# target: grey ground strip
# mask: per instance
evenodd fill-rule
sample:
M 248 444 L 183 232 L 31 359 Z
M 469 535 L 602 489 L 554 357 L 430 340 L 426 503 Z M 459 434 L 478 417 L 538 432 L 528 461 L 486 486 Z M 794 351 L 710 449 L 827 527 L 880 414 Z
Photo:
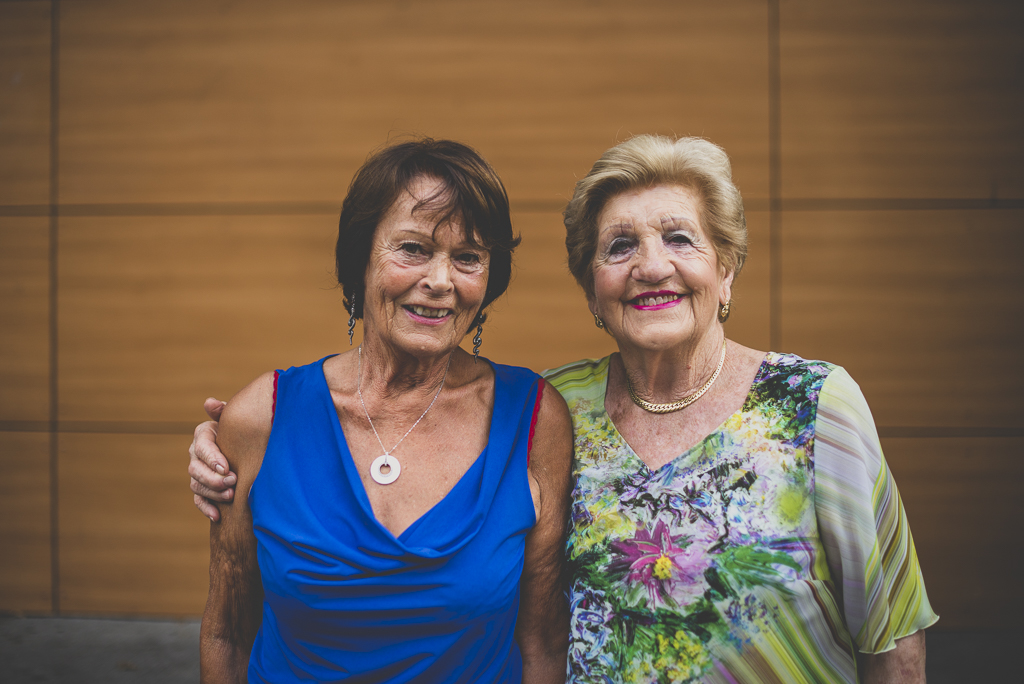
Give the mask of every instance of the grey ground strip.
M 0 682 L 7 684 L 112 684 L 144 682 L 148 684 L 193 684 L 199 680 L 199 620 L 116 620 L 112 619 L 0 617 Z M 927 635 L 927 677 L 929 684 L 964 684 L 1013 681 L 1015 653 L 1024 634 L 1018 631 L 948 631 L 930 630 Z
M 88 684 L 110 683 L 193 684 L 199 681 L 199 620 L 167 621 L 55 618 L 0 618 L 0 682 L 7 684 L 65 683 Z

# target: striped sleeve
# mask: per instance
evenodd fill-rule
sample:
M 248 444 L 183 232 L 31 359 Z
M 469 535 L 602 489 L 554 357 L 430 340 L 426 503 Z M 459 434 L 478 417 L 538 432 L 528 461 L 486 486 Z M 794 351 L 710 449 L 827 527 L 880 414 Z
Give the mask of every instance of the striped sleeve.
M 906 515 L 896 485 L 884 459 L 872 416 L 859 387 L 843 368 L 835 368 L 821 388 L 816 419 L 814 455 L 816 515 L 828 565 L 837 591 L 841 598 L 848 629 L 860 651 L 866 653 L 881 653 L 895 648 L 895 640 L 932 625 L 938 618 L 930 606 Z

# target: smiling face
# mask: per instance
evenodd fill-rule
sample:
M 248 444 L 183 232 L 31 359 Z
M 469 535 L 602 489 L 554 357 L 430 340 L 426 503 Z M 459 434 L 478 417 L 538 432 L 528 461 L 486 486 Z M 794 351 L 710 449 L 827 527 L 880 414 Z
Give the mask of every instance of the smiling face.
M 717 324 L 718 306 L 730 300 L 733 274 L 720 265 L 713 246 L 699 222 L 700 199 L 691 189 L 677 185 L 658 185 L 653 187 L 628 191 L 612 197 L 597 217 L 597 248 L 593 262 L 594 294 L 589 300 L 590 308 L 602 318 L 621 349 L 666 350 L 679 345 L 697 345 Z
M 466 240 L 461 224 L 454 222 L 435 228 L 436 216 L 430 205 L 415 208 L 418 202 L 433 195 L 439 188 L 439 181 L 429 177 L 418 177 L 399 197 L 377 227 L 365 276 L 364 336 L 374 338 L 398 351 L 421 357 L 448 353 L 458 346 L 478 313 L 484 299 L 488 277 L 489 252 L 481 246 L 474 246 Z

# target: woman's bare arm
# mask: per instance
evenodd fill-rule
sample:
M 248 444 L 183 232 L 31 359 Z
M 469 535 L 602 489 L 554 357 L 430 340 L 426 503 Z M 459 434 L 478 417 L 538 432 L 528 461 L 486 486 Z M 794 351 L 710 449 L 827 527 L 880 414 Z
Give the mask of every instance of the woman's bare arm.
M 248 503 L 248 491 L 258 472 L 268 440 L 272 419 L 273 375 L 267 374 L 257 379 L 232 399 L 225 409 L 220 423 L 218 439 L 225 452 L 230 455 L 238 471 L 239 495 L 231 502 L 219 504 L 221 523 L 210 525 L 210 587 L 200 632 L 200 654 L 201 682 L 205 684 L 246 682 L 248 662 L 253 642 L 261 624 L 263 595 L 250 509 Z
M 858 654 L 858 663 L 861 674 L 861 681 L 865 684 L 924 684 L 926 680 L 925 669 L 925 630 L 920 630 L 913 634 L 897 640 L 895 649 L 880 654 Z
M 516 636 L 523 658 L 523 681 L 533 684 L 565 683 L 569 628 L 569 611 L 564 591 L 565 537 L 571 497 L 572 428 L 568 409 L 563 398 L 550 384 L 545 383 L 530 457 L 529 476 L 539 491 L 540 510 L 537 522 L 527 537 L 521 587 L 520 609 L 516 629 Z

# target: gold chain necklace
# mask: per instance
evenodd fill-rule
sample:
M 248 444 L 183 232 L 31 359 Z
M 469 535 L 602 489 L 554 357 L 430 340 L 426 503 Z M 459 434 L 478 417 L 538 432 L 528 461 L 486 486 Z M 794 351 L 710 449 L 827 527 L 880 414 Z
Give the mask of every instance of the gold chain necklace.
M 646 411 L 657 414 L 664 414 L 678 411 L 694 403 L 710 389 L 722 370 L 726 356 L 726 341 L 724 339 L 719 363 L 711 378 L 696 392 L 675 402 L 663 404 L 658 404 L 646 401 L 637 395 L 629 379 L 628 372 L 626 376 L 627 387 L 632 401 L 638 406 Z

